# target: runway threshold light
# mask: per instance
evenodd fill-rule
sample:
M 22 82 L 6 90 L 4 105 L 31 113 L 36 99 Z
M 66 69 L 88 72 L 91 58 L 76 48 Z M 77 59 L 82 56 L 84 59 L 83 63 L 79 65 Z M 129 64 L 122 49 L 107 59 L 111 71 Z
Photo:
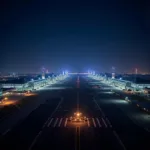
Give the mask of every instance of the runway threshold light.
M 72 115 L 69 119 L 69 121 L 76 122 L 82 122 L 87 121 L 87 117 L 82 115 L 82 113 L 80 112 L 75 112 L 73 117 Z
M 7 96 L 6 98 L 5 96 L 4 100 L 8 100 Z

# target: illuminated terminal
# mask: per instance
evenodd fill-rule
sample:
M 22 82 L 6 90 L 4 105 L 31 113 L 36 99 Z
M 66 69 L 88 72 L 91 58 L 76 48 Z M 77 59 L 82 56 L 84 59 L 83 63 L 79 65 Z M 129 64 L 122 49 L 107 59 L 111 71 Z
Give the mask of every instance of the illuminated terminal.
M 0 81 L 0 87 L 3 89 L 14 89 L 20 91 L 35 90 L 48 84 L 55 82 L 60 75 L 51 74 L 45 75 L 42 74 L 41 78 L 40 76 L 32 77 L 31 76 L 27 78 L 21 77 L 11 79 L 3 81 Z
M 97 75 L 99 74 L 93 75 L 94 74 L 89 74 L 91 77 L 91 75 L 95 77 L 94 78 L 101 80 L 105 81 L 104 82 L 109 84 L 110 85 L 123 90 L 124 89 L 135 91 L 139 91 L 144 92 L 142 91 L 149 93 L 150 89 L 150 81 L 141 79 L 140 77 L 136 77 L 135 79 L 135 75 L 131 75 L 127 78 L 126 78 L 115 76 L 115 74 L 103 74 Z

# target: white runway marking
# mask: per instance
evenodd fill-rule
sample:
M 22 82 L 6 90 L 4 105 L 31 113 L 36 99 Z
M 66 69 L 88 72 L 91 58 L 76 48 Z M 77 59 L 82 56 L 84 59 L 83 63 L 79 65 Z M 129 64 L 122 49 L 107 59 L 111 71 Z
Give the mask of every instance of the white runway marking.
M 68 119 L 67 117 L 65 121 L 64 127 L 66 127 Z
M 122 150 L 126 150 L 126 149 L 123 143 L 116 132 L 117 131 L 113 131 L 113 133 L 122 147 L 124 149 Z
M 98 118 L 96 118 L 97 122 L 99 127 L 101 127 L 101 126 L 100 122 Z
M 32 150 L 32 149 L 36 142 L 39 136 L 41 135 L 42 131 L 40 131 L 35 138 L 32 143 L 28 150 Z
M 108 119 L 107 117 L 106 120 L 108 123 L 110 127 L 111 129 L 112 127 L 112 126 L 109 120 Z
M 52 117 L 47 126 L 48 127 L 49 127 L 53 120 L 53 119 Z
M 88 117 L 87 120 L 88 127 L 90 127 L 90 123 Z
M 103 116 L 104 118 L 105 116 L 105 115 L 101 108 L 95 99 L 95 97 L 93 97 L 93 100 L 102 114 Z
M 61 99 L 57 106 L 54 110 L 49 117 L 50 118 L 54 115 L 63 101 L 63 97 L 61 97 Z M 39 132 L 39 133 L 35 138 L 29 148 L 29 150 L 33 149 L 32 148 L 35 144 L 37 139 L 42 132 L 43 131 Z M 49 124 L 50 125 L 52 121 L 50 121 L 48 125 L 49 128 Z M 51 120 L 53 120 L 52 118 Z
M 2 133 L 3 136 L 7 134 L 11 129 L 7 129 L 4 133 Z
M 107 125 L 104 119 L 102 117 L 102 120 L 106 128 L 107 128 Z
M 57 124 L 58 120 L 58 118 L 57 118 L 53 126 L 54 128 Z
M 63 118 L 61 118 L 58 126 L 60 127 L 60 126 L 62 122 Z
M 92 119 L 94 126 L 95 128 L 96 126 L 96 124 L 94 118 L 92 118 Z

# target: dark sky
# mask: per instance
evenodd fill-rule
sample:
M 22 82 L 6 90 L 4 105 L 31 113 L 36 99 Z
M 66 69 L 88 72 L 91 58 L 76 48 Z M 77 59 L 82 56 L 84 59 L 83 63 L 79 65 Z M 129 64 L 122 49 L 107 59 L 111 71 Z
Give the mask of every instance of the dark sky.
M 1 1 L 0 10 L 1 23 L 0 26 L 0 72 L 37 72 L 43 66 L 49 69 L 49 71 L 59 71 L 63 69 L 67 69 L 71 71 L 84 71 L 90 68 L 101 72 L 104 71 L 110 71 L 112 66 L 116 66 L 116 72 L 125 71 L 130 71 L 136 67 L 142 71 L 149 71 L 150 60 L 149 62 L 150 54 L 150 6 L 148 1 L 143 0 L 139 1 L 125 0 L 96 0 L 85 1 L 69 0 L 71 1 L 57 0 L 52 1 L 50 0 L 23 0 L 13 1 L 3 0 L 4 2 Z

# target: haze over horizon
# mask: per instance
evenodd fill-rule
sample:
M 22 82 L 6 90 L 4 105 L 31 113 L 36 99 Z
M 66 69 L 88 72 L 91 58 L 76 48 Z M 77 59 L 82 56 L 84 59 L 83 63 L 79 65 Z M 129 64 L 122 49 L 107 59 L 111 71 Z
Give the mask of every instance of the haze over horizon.
M 0 25 L 0 35 L 1 41 L 0 48 L 1 52 L 0 63 L 0 72 L 38 72 L 43 66 L 51 72 L 59 71 L 63 69 L 67 69 L 73 72 L 76 71 L 86 71 L 89 69 L 94 69 L 103 72 L 110 72 L 112 66 L 116 66 L 116 72 L 122 72 L 131 71 L 135 68 L 137 68 L 141 71 L 150 71 L 149 67 L 150 63 L 149 61 L 150 47 L 149 41 L 150 39 L 150 19 L 149 21 L 150 10 L 145 0 L 143 1 L 122 1 L 116 0 L 115 2 L 110 0 L 102 1 L 62 1 L 58 0 L 53 2 L 46 0 L 40 1 L 39 0 L 35 1 L 4 1 L 0 6 L 2 21 Z

